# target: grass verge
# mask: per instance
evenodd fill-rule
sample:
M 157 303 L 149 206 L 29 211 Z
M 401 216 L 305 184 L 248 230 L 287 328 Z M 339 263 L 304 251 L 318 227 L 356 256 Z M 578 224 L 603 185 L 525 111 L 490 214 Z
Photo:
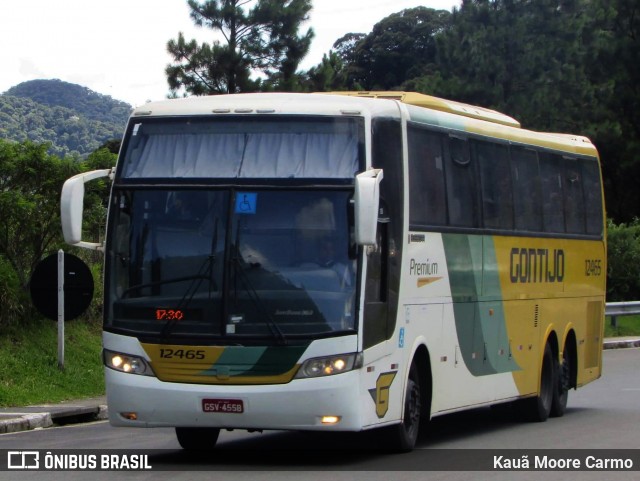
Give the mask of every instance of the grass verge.
M 617 318 L 616 327 L 612 327 L 610 317 L 605 317 L 605 337 L 617 337 L 636 336 L 640 336 L 640 315 L 632 315 L 628 316 L 618 316 Z
M 0 406 L 16 406 L 54 402 L 72 399 L 98 396 L 104 393 L 104 376 L 101 358 L 101 324 L 78 321 L 70 321 L 65 324 L 65 355 L 64 370 L 58 369 L 57 336 L 57 323 L 47 320 L 33 321 L 27 325 L 6 327 L 0 330 Z

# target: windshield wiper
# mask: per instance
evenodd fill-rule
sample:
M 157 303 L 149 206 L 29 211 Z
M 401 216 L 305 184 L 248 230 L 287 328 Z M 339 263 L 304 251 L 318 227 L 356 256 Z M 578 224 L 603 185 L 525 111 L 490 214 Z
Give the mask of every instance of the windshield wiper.
M 183 309 L 187 307 L 197 292 L 203 280 L 209 280 L 209 299 L 211 299 L 212 293 L 212 287 L 215 283 L 214 274 L 214 267 L 216 260 L 216 255 L 218 231 L 218 227 L 219 217 L 215 218 L 214 227 L 210 253 L 200 267 L 197 274 L 192 276 L 192 282 L 186 290 L 184 295 L 177 305 L 177 309 Z M 166 340 L 175 326 L 180 321 L 177 319 L 170 319 L 164 325 L 161 331 L 161 337 Z
M 269 312 L 264 303 L 253 286 L 249 278 L 244 270 L 244 267 L 241 263 L 237 254 L 231 257 L 233 262 L 235 274 L 240 274 L 241 281 L 245 284 L 247 294 L 259 311 L 262 311 L 263 316 L 259 316 L 267 325 L 274 338 L 277 340 L 279 345 L 285 345 L 288 343 L 286 337 L 278 325 Z
M 231 260 L 233 264 L 235 273 L 238 274 L 245 285 L 247 294 L 259 311 L 262 311 L 263 316 L 259 316 L 267 325 L 274 338 L 277 340 L 278 344 L 283 345 L 287 345 L 287 340 L 284 334 L 276 322 L 271 315 L 253 286 L 249 278 L 244 270 L 244 266 L 240 263 L 241 255 L 239 250 L 240 240 L 240 223 L 237 223 L 235 245 L 231 254 Z M 237 300 L 237 293 L 235 297 Z
M 211 287 L 214 283 L 213 274 L 213 267 L 215 263 L 216 257 L 215 255 L 209 255 L 204 261 L 196 275 L 187 277 L 185 280 L 191 280 L 191 283 L 178 303 L 176 309 L 181 310 L 187 307 L 199 289 L 201 284 L 205 280 L 209 281 L 209 298 L 212 292 Z M 173 328 L 179 321 L 179 319 L 169 319 L 164 325 L 160 333 L 162 338 L 165 339 L 170 335 Z
M 179 277 L 167 279 L 145 283 L 132 286 L 124 290 L 122 294 L 123 299 L 127 297 L 130 292 L 141 289 L 158 286 L 166 284 L 177 283 L 181 282 L 199 280 L 201 283 L 204 279 L 213 282 L 213 281 L 207 273 L 201 274 L 199 273 L 194 275 Z M 203 265 L 206 266 L 209 261 L 209 257 L 208 256 Z

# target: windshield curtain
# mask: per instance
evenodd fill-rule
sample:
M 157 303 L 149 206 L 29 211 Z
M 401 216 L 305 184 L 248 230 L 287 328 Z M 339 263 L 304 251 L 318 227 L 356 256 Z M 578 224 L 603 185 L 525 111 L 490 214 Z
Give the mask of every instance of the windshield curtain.
M 107 257 L 107 326 L 154 336 L 174 335 L 221 338 L 253 338 L 326 335 L 355 329 L 355 285 L 356 263 L 350 256 L 349 190 L 274 191 L 270 190 L 235 191 L 231 189 L 118 189 L 114 192 Z
M 329 178 L 352 179 L 359 168 L 360 133 L 359 119 L 343 118 L 296 117 L 285 119 L 275 117 L 261 118 L 208 118 L 160 119 L 136 119 L 130 128 L 121 173 L 122 178 L 303 178 Z

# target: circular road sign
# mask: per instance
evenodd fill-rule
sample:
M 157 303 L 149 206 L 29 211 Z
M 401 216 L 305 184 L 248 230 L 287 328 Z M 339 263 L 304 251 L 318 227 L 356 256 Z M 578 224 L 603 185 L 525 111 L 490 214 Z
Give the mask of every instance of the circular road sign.
M 92 300 L 94 289 L 93 277 L 88 266 L 80 259 L 72 254 L 64 253 L 64 304 L 65 308 L 64 321 L 74 319 L 81 315 L 87 308 Z M 58 253 L 49 256 L 38 263 L 31 278 L 30 285 L 31 298 L 36 308 L 47 318 L 58 321 Z

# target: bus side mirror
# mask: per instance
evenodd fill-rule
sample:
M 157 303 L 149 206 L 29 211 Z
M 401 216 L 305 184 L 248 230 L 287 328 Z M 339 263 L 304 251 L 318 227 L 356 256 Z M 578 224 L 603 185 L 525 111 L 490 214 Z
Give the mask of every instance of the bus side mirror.
M 108 176 L 112 177 L 115 169 L 104 169 L 78 174 L 68 179 L 64 183 L 61 195 L 61 220 L 64 239 L 67 243 L 75 246 L 90 249 L 101 249 L 103 244 L 99 243 L 82 242 L 82 235 L 83 208 L 84 194 L 84 184 L 89 181 Z
M 376 244 L 376 236 L 380 196 L 379 185 L 383 178 L 383 173 L 382 169 L 370 169 L 356 176 L 355 191 L 355 239 L 357 244 L 364 246 Z

